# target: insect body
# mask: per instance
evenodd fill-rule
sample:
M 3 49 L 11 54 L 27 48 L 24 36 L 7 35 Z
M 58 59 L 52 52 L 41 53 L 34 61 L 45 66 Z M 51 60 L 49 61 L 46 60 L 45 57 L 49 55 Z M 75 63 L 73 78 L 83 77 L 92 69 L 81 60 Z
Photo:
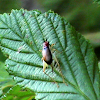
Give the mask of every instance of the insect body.
M 53 80 L 57 85 L 57 87 L 59 87 L 57 82 L 51 77 L 47 74 L 45 72 L 46 67 L 48 67 L 48 65 L 51 65 L 52 69 L 53 72 L 53 67 L 51 63 L 52 63 L 52 54 L 50 48 L 48 40 L 47 42 L 46 40 L 43 44 L 42 54 L 43 58 L 42 56 L 43 66 L 43 72 Z M 54 56 L 54 60 L 55 60 L 60 70 L 60 73 L 63 79 L 63 83 L 65 83 L 67 85 L 64 79 L 64 77 L 61 70 L 59 63 L 56 57 L 57 56 Z M 51 46 L 52 47 L 54 44 L 51 45 Z
M 43 63 L 43 71 L 45 71 L 45 68 L 52 63 L 52 56 L 51 51 L 49 47 L 49 42 L 47 41 L 46 40 L 43 44 L 42 55 L 44 56 L 42 57 Z
M 43 59 L 46 63 L 50 65 L 52 62 L 52 56 L 49 46 L 49 42 L 47 41 L 43 43 L 43 50 L 42 51 Z

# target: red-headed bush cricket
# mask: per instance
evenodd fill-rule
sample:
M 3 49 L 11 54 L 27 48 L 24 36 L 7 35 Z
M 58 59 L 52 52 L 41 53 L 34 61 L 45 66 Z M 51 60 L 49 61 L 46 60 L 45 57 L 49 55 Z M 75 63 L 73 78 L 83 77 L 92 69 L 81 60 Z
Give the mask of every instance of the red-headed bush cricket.
M 52 73 L 53 71 L 53 67 L 55 66 L 52 65 L 52 61 L 55 60 L 55 61 L 57 64 L 59 68 L 60 72 L 61 75 L 63 79 L 63 83 L 65 83 L 67 85 L 65 81 L 64 77 L 61 70 L 60 65 L 55 55 L 53 56 L 52 53 L 52 49 L 51 51 L 52 47 L 56 44 L 52 44 L 51 47 L 49 43 L 46 39 L 46 41 L 44 41 L 43 45 L 42 54 L 43 58 L 42 56 L 43 66 L 43 72 L 50 77 L 57 85 L 57 87 L 59 87 L 57 82 L 47 74 L 46 74 L 45 69 L 49 66 L 47 65 L 51 65 L 52 69 Z M 54 50 L 55 52 L 55 49 L 53 49 Z M 54 59 L 52 58 L 54 57 Z M 56 50 L 56 51 L 57 51 L 58 50 Z

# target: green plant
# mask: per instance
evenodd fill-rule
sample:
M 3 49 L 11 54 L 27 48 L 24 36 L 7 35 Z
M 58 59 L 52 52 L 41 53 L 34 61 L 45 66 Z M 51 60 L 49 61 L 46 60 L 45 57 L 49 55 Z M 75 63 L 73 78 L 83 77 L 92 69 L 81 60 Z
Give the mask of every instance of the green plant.
M 5 69 L 4 65 L 6 65 L 2 62 L 0 62 L 0 97 L 6 93 L 7 91 L 8 89 L 9 91 L 9 87 L 10 88 L 15 84 L 12 78 L 11 79 L 11 75 L 10 77 L 9 75 Z M 0 56 L 1 58 L 1 54 Z M 6 91 L 5 92 L 5 90 L 6 90 Z
M 33 92 L 28 89 L 22 89 L 22 88 L 18 86 L 15 86 L 11 88 L 6 94 L 6 96 L 5 94 L 2 98 L 2 100 L 32 100 L 34 98 L 35 94 Z
M 20 10 L 12 10 L 11 14 L 6 14 L 0 15 L 0 27 L 1 45 L 1 49 L 4 54 L 8 55 L 8 59 L 6 61 L 6 66 L 7 70 L 12 77 L 13 77 L 17 84 L 30 89 L 36 93 L 36 99 L 45 99 L 49 100 L 60 99 L 87 100 L 99 100 L 99 73 L 98 62 L 93 49 L 91 45 L 82 35 L 75 31 L 75 29 L 63 18 L 51 11 L 46 12 L 42 14 L 41 12 L 33 10 L 31 11 L 27 11 L 22 9 Z M 42 60 L 41 62 L 42 55 L 40 51 L 38 51 L 42 49 L 42 44 L 45 39 L 46 39 L 51 43 L 49 44 L 55 43 L 57 44 L 53 47 L 57 50 L 61 52 L 60 53 L 56 53 L 62 72 L 65 78 L 65 80 L 68 85 L 67 87 L 63 82 L 63 80 L 61 74 L 58 69 L 59 68 L 54 67 L 54 71 L 53 73 L 51 68 L 46 69 L 46 72 L 50 77 L 49 77 L 45 74 L 43 73 L 42 66 Z M 51 78 L 49 78 L 51 77 L 58 83 L 59 87 L 59 89 L 57 86 Z

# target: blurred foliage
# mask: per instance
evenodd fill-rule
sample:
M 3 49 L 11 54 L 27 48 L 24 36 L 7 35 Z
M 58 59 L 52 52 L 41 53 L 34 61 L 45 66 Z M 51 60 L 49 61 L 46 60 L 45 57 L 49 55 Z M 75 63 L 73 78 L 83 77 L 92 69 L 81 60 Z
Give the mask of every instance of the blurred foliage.
M 90 5 L 86 6 L 80 7 L 80 9 L 78 9 L 76 15 L 75 14 L 72 18 L 74 19 L 69 18 L 71 17 L 69 13 L 69 17 L 68 19 L 66 15 L 66 17 L 71 24 L 76 28 L 76 30 L 83 32 L 84 32 L 88 31 L 86 32 L 99 31 L 100 29 L 100 20 L 99 16 L 100 18 L 100 13 L 97 13 L 100 11 L 100 7 L 99 9 L 96 5 Z
M 100 72 L 100 62 L 98 63 L 99 69 L 99 74 Z
M 94 2 L 100 4 L 100 0 L 94 0 Z
M 94 32 L 96 33 L 84 34 L 84 36 L 87 40 L 88 39 L 94 48 L 94 50 L 99 61 L 100 61 L 100 32 L 96 32 L 98 33 Z
M 20 0 L 0 0 L 0 14 L 3 13 L 10 13 L 12 9 L 20 9 L 21 8 L 21 4 Z
M 77 31 L 83 32 L 87 32 L 96 31 L 100 30 L 99 25 L 100 27 L 100 15 L 99 10 L 100 12 L 100 7 L 98 7 L 98 5 L 93 3 L 93 1 L 89 0 L 74 0 L 76 1 L 70 0 L 58 0 L 60 1 L 56 0 L 38 0 L 41 4 L 45 11 L 49 10 L 50 9 L 63 16 L 67 19 L 67 22 L 68 20 L 71 24 L 72 25 L 76 28 Z
M 0 61 L 4 62 L 6 59 L 6 58 L 1 51 L 0 49 Z
M 85 34 L 84 35 L 85 38 L 88 39 L 93 46 L 95 48 L 100 46 L 100 32 L 96 32 L 98 33 Z
M 5 95 L 9 90 L 12 86 L 13 85 L 9 85 L 5 87 L 1 89 L 0 88 L 1 93 L 0 94 L 0 100 L 1 100 L 2 96 L 6 96 Z
M 14 85 L 15 82 L 13 80 L 11 76 L 10 77 L 7 71 L 6 71 L 4 66 L 6 65 L 2 62 L 0 62 L 0 97 L 3 93 L 4 95 L 3 90 L 5 87 L 7 91 L 8 89 L 9 91 L 9 86 L 10 88 L 13 84 Z
M 11 88 L 10 89 L 2 98 L 2 100 L 31 100 L 35 98 L 35 93 L 34 92 L 29 90 L 30 89 L 22 89 L 22 88 L 18 86 L 13 86 L 15 87 Z

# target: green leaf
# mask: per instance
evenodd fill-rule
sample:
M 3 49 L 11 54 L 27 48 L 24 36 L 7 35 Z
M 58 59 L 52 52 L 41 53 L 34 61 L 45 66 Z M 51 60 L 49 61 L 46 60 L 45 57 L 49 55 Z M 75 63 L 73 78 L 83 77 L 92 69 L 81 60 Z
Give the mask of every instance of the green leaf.
M 0 36 L 2 37 L 1 44 L 1 48 L 3 52 L 9 56 L 6 62 L 7 69 L 10 75 L 12 75 L 19 86 L 20 85 L 29 88 L 34 91 L 35 91 L 36 95 L 36 99 L 40 99 L 53 100 L 58 99 L 89 100 L 95 100 L 99 99 L 99 72 L 97 59 L 94 53 L 94 51 L 90 43 L 88 43 L 82 35 L 75 31 L 75 30 L 65 19 L 60 17 L 59 15 L 54 13 L 51 11 L 46 12 L 42 14 L 41 12 L 33 10 L 34 11 L 27 11 L 22 9 L 20 10 L 12 10 L 11 14 L 6 14 L 0 15 Z M 42 55 L 40 51 L 42 48 L 43 41 L 47 39 L 50 43 L 51 44 L 55 43 L 54 48 L 56 49 L 55 54 L 53 52 L 53 55 L 57 58 L 60 65 L 60 70 L 53 62 L 54 69 L 53 73 L 50 66 L 44 71 L 48 74 L 47 76 L 44 72 L 43 74 L 42 59 L 41 61 Z M 54 82 L 50 77 L 51 77 L 58 83 L 59 87 L 58 89 L 57 84 L 54 83 Z M 62 74 L 63 74 L 65 81 L 68 85 L 67 87 L 63 81 L 63 79 Z
M 8 85 L 6 86 L 0 90 L 1 91 L 0 100 L 4 95 L 5 97 L 5 95 L 9 90 L 12 86 L 13 85 Z
M 6 59 L 5 55 L 4 57 L 3 55 L 0 49 L 0 61 L 3 61 L 3 63 Z
M 28 89 L 21 89 L 21 87 L 17 86 L 12 87 L 14 88 L 10 88 L 10 89 L 2 98 L 2 100 L 30 100 L 34 99 L 35 95 L 34 92 L 33 92 Z
M 9 76 L 9 75 L 5 69 L 4 65 L 5 67 L 4 63 L 0 62 L 0 88 L 3 88 L 9 85 L 14 85 L 14 82 L 11 76 Z
M 0 62 L 0 97 L 4 94 L 6 93 L 3 91 L 5 87 L 7 91 L 8 89 L 9 91 L 8 87 L 10 87 L 15 84 L 11 76 L 9 76 L 9 75 L 5 69 L 5 67 L 3 66 L 5 66 L 3 62 Z

